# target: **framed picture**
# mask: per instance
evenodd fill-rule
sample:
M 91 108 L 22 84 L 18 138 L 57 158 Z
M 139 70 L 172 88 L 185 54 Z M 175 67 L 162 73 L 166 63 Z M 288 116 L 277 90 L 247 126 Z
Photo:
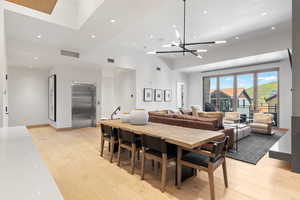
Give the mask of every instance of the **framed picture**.
M 171 102 L 172 100 L 172 90 L 168 89 L 169 90 L 165 90 L 164 93 L 164 98 L 165 102 Z
M 56 121 L 56 75 L 53 75 L 48 78 L 48 118 L 53 121 Z
M 158 102 L 162 102 L 163 100 L 163 90 L 159 89 L 155 89 L 155 101 Z
M 144 102 L 152 102 L 153 100 L 153 89 L 151 88 L 144 88 Z

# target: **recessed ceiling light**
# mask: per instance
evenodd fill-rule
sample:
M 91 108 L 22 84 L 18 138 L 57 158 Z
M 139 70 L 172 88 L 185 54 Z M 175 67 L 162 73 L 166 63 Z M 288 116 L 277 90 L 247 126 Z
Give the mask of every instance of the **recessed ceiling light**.
M 267 14 L 267 12 L 263 12 L 262 11 L 261 16 L 266 16 Z
M 91 37 L 93 39 L 97 38 L 96 37 L 96 35 L 92 34 Z
M 227 41 L 215 41 L 215 44 L 222 44 L 227 43 Z
M 174 25 L 172 25 L 173 28 L 177 28 L 176 27 L 175 23 Z
M 151 35 L 149 37 L 150 39 L 154 39 L 152 38 L 155 36 Z
M 111 23 L 115 23 L 117 21 L 115 19 L 111 19 L 110 21 Z
M 205 10 L 203 12 L 204 15 L 208 14 L 208 12 L 209 11 Z
M 41 36 L 40 34 L 36 36 L 37 39 L 41 39 L 42 38 L 42 34 Z
M 37 57 L 32 58 L 35 60 L 36 60 L 40 59 Z
M 197 52 L 200 53 L 204 52 L 204 53 L 208 51 L 205 49 L 198 49 Z
M 273 27 L 270 28 L 273 30 L 275 30 L 277 28 L 273 26 Z
M 156 53 L 156 51 L 149 51 L 151 52 L 147 52 L 147 54 L 151 55 L 155 55 Z
M 235 39 L 238 40 L 240 39 L 239 36 L 236 36 Z
M 196 56 L 200 59 L 204 58 L 200 55 L 198 55 Z

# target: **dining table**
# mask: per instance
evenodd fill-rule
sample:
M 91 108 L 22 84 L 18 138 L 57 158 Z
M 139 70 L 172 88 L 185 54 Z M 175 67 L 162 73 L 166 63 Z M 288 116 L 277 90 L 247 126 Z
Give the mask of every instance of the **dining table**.
M 208 143 L 208 142 L 216 140 L 225 136 L 222 131 L 214 131 L 199 129 L 190 128 L 159 123 L 148 122 L 147 124 L 141 125 L 136 125 L 128 123 L 125 123 L 120 120 L 104 120 L 100 121 L 100 125 L 101 124 L 113 127 L 113 128 L 126 130 L 138 135 L 143 135 L 143 134 L 156 137 L 159 137 L 168 143 L 176 145 L 178 147 L 186 149 L 191 149 L 191 150 L 199 148 L 203 145 Z M 187 179 L 192 176 L 196 176 L 196 172 L 193 168 L 183 167 L 182 170 L 182 179 L 183 181 Z

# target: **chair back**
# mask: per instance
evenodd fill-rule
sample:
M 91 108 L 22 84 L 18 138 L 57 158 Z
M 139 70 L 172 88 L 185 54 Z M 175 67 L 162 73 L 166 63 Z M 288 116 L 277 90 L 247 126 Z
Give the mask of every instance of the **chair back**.
M 167 143 L 159 137 L 155 137 L 146 135 L 142 135 L 142 146 L 146 148 L 148 148 L 152 150 L 154 150 L 161 153 L 167 153 Z
M 117 131 L 116 133 L 117 130 L 113 128 L 112 127 L 107 125 L 101 124 L 101 132 L 102 136 L 109 137 L 115 137 L 116 139 L 117 135 Z
M 225 115 L 224 120 L 232 121 L 236 121 L 240 120 L 240 113 L 238 112 L 225 112 Z
M 211 160 L 214 161 L 218 160 L 221 157 L 225 156 L 226 150 L 227 152 L 227 148 L 229 137 L 230 136 L 226 136 L 223 141 L 213 142 L 213 147 L 212 152 L 214 155 L 215 156 L 211 157 Z
M 272 114 L 256 113 L 254 115 L 254 122 L 256 123 L 271 124 L 273 120 L 273 116 Z
M 124 129 L 119 129 L 118 134 L 119 134 L 119 138 L 123 144 L 124 142 L 127 143 L 131 143 L 131 144 L 136 142 L 136 139 L 135 134 L 129 131 L 123 130 Z

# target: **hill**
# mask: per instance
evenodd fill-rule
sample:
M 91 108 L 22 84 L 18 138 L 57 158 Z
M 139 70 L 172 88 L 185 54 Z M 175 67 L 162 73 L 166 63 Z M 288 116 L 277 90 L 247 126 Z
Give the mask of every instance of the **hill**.
M 258 86 L 258 103 L 265 103 L 264 99 L 270 97 L 273 93 L 273 91 L 277 91 L 278 89 L 278 83 L 276 82 L 273 82 L 264 84 Z M 246 88 L 246 91 L 250 97 L 253 97 L 253 90 L 252 88 L 248 88 L 247 90 Z

